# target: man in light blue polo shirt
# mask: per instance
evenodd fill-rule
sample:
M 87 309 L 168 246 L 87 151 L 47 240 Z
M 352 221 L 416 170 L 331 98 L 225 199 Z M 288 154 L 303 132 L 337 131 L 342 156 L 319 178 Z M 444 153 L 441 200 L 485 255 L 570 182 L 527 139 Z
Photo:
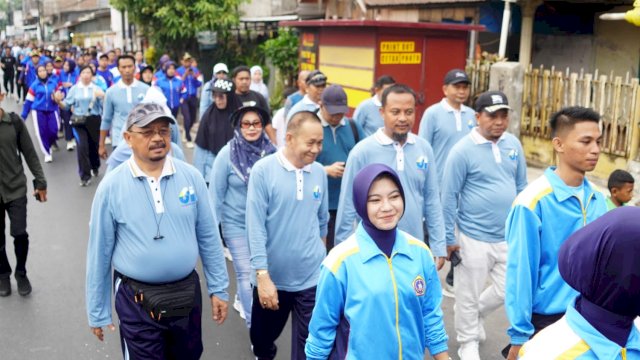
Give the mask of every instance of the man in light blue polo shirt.
M 315 113 L 303 111 L 294 115 L 288 125 L 285 148 L 256 162 L 251 171 L 248 186 L 246 213 L 246 223 L 251 255 L 251 282 L 255 285 L 254 290 L 250 336 L 255 356 L 260 359 L 274 359 L 277 351 L 275 343 L 287 322 L 289 313 L 293 313 L 292 326 L 292 359 L 305 360 L 304 346 L 308 333 L 308 327 L 315 301 L 316 288 L 319 277 L 320 265 L 326 254 L 324 239 L 327 233 L 328 213 L 327 175 L 322 165 L 314 161 L 322 149 L 323 129 L 320 121 Z
M 130 55 L 123 55 L 118 58 L 117 63 L 121 78 L 115 85 L 110 87 L 106 92 L 104 102 L 103 111 L 100 129 L 99 150 L 100 158 L 107 159 L 108 155 L 106 150 L 105 143 L 106 138 L 110 130 L 112 141 L 112 146 L 115 147 L 121 145 L 125 124 L 130 111 L 144 99 L 149 86 L 135 79 L 135 58 Z
M 301 111 L 305 111 L 316 112 L 320 106 L 321 97 L 327 83 L 327 78 L 323 73 L 318 70 L 310 72 L 306 80 L 306 92 L 305 96 L 287 111 L 286 118 L 286 122 L 289 122 L 294 114 Z
M 358 221 L 352 198 L 353 180 L 358 171 L 370 163 L 382 163 L 396 170 L 407 194 L 411 194 L 406 201 L 404 215 L 398 225 L 400 229 L 420 239 L 424 239 L 423 224 L 426 218 L 429 234 L 429 242 L 432 252 L 437 259 L 436 263 L 438 270 L 443 266 L 446 255 L 446 248 L 440 194 L 437 176 L 436 164 L 431 146 L 423 139 L 410 132 L 415 120 L 415 94 L 412 89 L 405 85 L 396 84 L 383 91 L 381 112 L 384 120 L 384 127 L 357 144 L 351 152 L 347 161 L 342 183 L 336 223 L 336 244 L 346 240 L 355 230 L 356 221 Z
M 480 360 L 478 347 L 484 336 L 483 321 L 489 314 L 503 304 L 504 296 L 507 250 L 504 234 L 505 220 L 516 195 L 526 187 L 526 163 L 521 144 L 515 136 L 506 132 L 509 120 L 509 107 L 506 96 L 500 92 L 485 92 L 478 97 L 475 105 L 478 126 L 453 146 L 446 162 L 442 187 L 442 198 L 448 254 L 459 250 L 461 261 L 454 269 L 456 282 L 455 291 L 455 329 L 460 347 L 458 351 L 461 360 Z M 491 285 L 485 289 L 486 280 L 491 279 Z M 456 225 L 458 230 L 457 239 L 455 233 Z
M 375 82 L 373 87 L 374 93 L 373 97 L 365 100 L 356 107 L 353 117 L 354 119 L 363 129 L 365 136 L 369 136 L 374 133 L 380 128 L 384 126 L 384 122 L 380 113 L 381 102 L 380 99 L 383 91 L 390 86 L 397 82 L 389 75 L 381 75 Z
M 452 69 L 445 75 L 443 87 L 444 98 L 439 102 L 429 107 L 423 115 L 419 129 L 419 136 L 427 140 L 433 148 L 436 162 L 441 165 L 437 168 L 439 183 L 443 184 L 443 173 L 448 154 L 456 143 L 470 132 L 476 125 L 475 111 L 463 104 L 468 100 L 470 92 L 470 81 L 467 74 L 463 70 L 457 69 Z M 442 295 L 452 297 L 453 293 L 454 275 L 453 264 L 446 277 Z
M 160 359 L 164 358 L 199 359 L 203 350 L 201 334 L 202 309 L 200 283 L 195 268 L 200 256 L 206 278 L 207 292 L 211 300 L 213 320 L 220 324 L 226 319 L 228 278 L 215 214 L 210 206 L 205 182 L 199 172 L 189 164 L 169 157 L 170 123 L 175 122 L 158 104 L 150 103 L 135 106 L 128 117 L 124 139 L 132 149 L 133 157 L 107 175 L 97 189 L 91 212 L 89 245 L 87 251 L 86 296 L 87 313 L 91 330 L 100 341 L 104 340 L 103 326 L 115 331 L 111 313 L 111 287 L 114 287 L 115 308 L 118 314 L 123 357 L 127 359 Z M 115 283 L 110 274 L 114 267 Z

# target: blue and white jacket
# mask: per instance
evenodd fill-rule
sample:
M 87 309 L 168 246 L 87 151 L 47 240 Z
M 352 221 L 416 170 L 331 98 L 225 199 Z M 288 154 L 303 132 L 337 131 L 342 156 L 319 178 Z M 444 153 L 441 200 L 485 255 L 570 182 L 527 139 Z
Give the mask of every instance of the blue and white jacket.
M 508 244 L 505 305 L 510 324 L 508 334 L 511 338 L 511 344 L 518 345 L 524 344 L 535 331 L 531 321 L 532 313 L 544 315 L 560 314 L 565 312 L 570 302 L 578 294 L 561 278 L 558 268 L 558 254 L 561 246 L 571 234 L 607 212 L 604 194 L 594 188 L 585 177 L 583 184 L 584 188 L 584 200 L 577 197 L 574 189 L 570 188 L 554 171 L 556 167 L 549 167 L 543 175 L 528 185 L 516 198 L 506 221 L 505 237 Z
M 387 257 L 376 245 L 360 224 L 354 234 L 334 248 L 323 262 L 316 294 L 316 301 L 309 327 L 309 334 L 305 348 L 307 359 L 327 359 L 333 347 L 337 328 L 343 316 L 349 325 L 349 333 L 346 359 L 388 359 L 423 360 L 426 348 L 433 355 L 446 351 L 448 338 L 445 331 L 441 306 L 442 297 L 440 283 L 431 252 L 424 242 L 398 229 L 391 257 Z
M 32 83 L 27 94 L 21 115 L 25 120 L 31 110 L 42 111 L 54 111 L 58 110 L 58 106 L 52 98 L 52 94 L 59 88 L 59 83 L 56 77 L 49 77 L 46 82 L 44 82 L 37 80 Z

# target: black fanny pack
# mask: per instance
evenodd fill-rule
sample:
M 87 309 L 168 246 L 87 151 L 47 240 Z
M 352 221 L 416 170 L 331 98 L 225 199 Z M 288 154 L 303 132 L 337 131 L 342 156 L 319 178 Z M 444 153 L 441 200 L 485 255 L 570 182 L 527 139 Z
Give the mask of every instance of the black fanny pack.
M 86 125 L 88 116 L 72 114 L 70 118 L 69 122 L 72 127 L 82 127 Z
M 163 284 L 151 284 L 142 282 L 120 275 L 122 282 L 128 286 L 133 290 L 135 302 L 141 305 L 153 320 L 159 321 L 163 318 L 184 317 L 188 316 L 195 304 L 196 299 L 196 288 L 199 280 L 195 269 L 184 279 L 174 282 Z

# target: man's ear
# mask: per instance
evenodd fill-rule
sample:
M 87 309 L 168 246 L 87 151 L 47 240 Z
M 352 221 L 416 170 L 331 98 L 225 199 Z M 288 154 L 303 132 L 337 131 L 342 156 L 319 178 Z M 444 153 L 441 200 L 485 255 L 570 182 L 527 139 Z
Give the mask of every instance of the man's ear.
M 562 139 L 556 136 L 552 140 L 552 144 L 555 151 L 555 152 L 560 153 L 564 153 L 564 145 Z

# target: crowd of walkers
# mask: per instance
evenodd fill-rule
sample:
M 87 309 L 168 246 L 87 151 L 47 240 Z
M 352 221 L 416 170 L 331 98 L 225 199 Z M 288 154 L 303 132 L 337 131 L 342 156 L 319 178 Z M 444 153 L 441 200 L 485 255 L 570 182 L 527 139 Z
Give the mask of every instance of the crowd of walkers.
M 418 127 L 415 90 L 394 80 L 393 74 L 380 76 L 372 85 L 371 99 L 352 105 L 345 90 L 319 70 L 301 71 L 282 108 L 272 110 L 261 66 L 214 64 L 212 78 L 206 81 L 188 52 L 175 61 L 165 54 L 154 67 L 145 63 L 144 54 L 92 49 L 77 54 L 63 48 L 41 49 L 6 46 L 2 60 L 6 92 L 23 105 L 22 120 L 30 118 L 45 162 L 50 163 L 62 137 L 68 151 L 77 151 L 80 185 L 88 187 L 105 159 L 109 168 L 98 186 L 91 210 L 86 283 L 87 312 L 92 332 L 102 341 L 105 327 L 115 330 L 111 304 L 115 302 L 124 359 L 198 359 L 203 352 L 201 286 L 195 263 L 201 259 L 214 322 L 224 323 L 229 301 L 245 320 L 253 353 L 257 359 L 275 359 L 278 350 L 275 344 L 291 315 L 291 359 L 423 359 L 426 351 L 437 360 L 450 358 L 441 305 L 443 294 L 454 298 L 454 329 L 460 360 L 479 360 L 479 345 L 486 340 L 484 324 L 492 312 L 504 305 L 508 316 L 510 342 L 501 354 L 508 359 L 640 359 L 640 335 L 633 322 L 640 313 L 640 278 L 634 260 L 640 250 L 633 240 L 640 233 L 639 210 L 625 206 L 633 195 L 633 177 L 622 169 L 612 173 L 608 197 L 584 176 L 596 167 L 601 145 L 600 114 L 583 107 L 565 107 L 551 116 L 550 126 L 558 162 L 529 184 L 525 154 L 519 139 L 507 132 L 511 107 L 505 93 L 489 90 L 469 100 L 471 80 L 462 69 L 450 69 L 442 79 L 443 99 L 426 109 Z M 46 182 L 35 160 L 35 149 L 23 144 L 21 150 L 46 193 Z M 238 294 L 230 300 L 224 251 L 233 262 Z M 0 296 L 10 295 L 9 266 L 0 256 Z M 9 213 L 11 201 L 0 187 L 2 205 Z M 16 270 L 24 289 L 26 270 L 23 263 Z M 448 275 L 441 285 L 438 274 L 447 261 Z M 0 128 L 14 122 L 3 110 Z M 186 163 L 183 147 L 192 151 L 192 165 Z

